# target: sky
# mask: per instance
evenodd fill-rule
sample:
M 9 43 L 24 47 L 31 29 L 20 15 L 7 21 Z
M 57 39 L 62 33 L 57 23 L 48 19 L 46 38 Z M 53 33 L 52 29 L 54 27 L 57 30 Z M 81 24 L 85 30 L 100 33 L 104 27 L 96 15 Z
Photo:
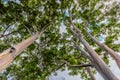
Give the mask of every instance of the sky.
M 65 71 L 60 72 L 62 71 L 57 71 L 57 76 L 55 76 L 54 74 L 50 74 L 52 75 L 49 77 L 49 80 L 82 80 L 80 77 L 80 75 L 72 76 L 71 76 L 68 74 L 69 72 L 66 67 Z M 117 65 L 113 59 L 112 58 L 108 58 L 110 59 L 110 68 L 113 73 L 120 79 L 120 75 L 119 77 L 120 74 L 120 71 Z M 104 80 L 98 72 L 96 75 L 95 73 L 95 76 L 96 80 Z
M 53 74 L 50 75 L 49 80 L 84 80 L 80 78 L 80 75 L 72 76 L 71 76 L 68 74 L 69 72 L 66 67 L 65 71 L 60 72 L 62 71 L 55 71 L 57 72 L 57 76 L 56 76 Z M 109 59 L 110 61 L 110 65 L 109 63 L 110 67 L 109 67 L 114 74 L 120 79 L 120 75 L 119 77 L 120 73 L 120 70 L 117 65 L 115 61 L 110 57 Z M 62 22 L 60 29 L 60 33 L 63 34 L 61 33 L 66 33 L 66 28 Z M 95 76 L 96 80 L 104 80 L 99 73 L 96 73 Z M 99 41 L 102 42 L 104 42 L 104 40 L 106 36 L 104 35 L 103 34 Z M 115 41 L 116 44 L 120 44 L 120 36 L 117 41 Z M 106 23 L 106 22 L 107 21 L 103 22 Z
M 80 77 L 80 75 L 72 76 L 71 77 L 68 73 L 70 72 L 67 70 L 67 67 L 64 72 L 63 70 L 62 72 L 58 70 L 59 71 L 55 71 L 57 72 L 57 76 L 56 76 L 53 74 L 51 74 L 51 77 L 50 75 L 49 80 L 82 80 Z M 119 77 L 120 78 L 119 74 L 120 76 L 120 71 L 115 62 L 112 58 L 108 58 L 110 59 L 110 68 L 113 72 L 113 73 Z M 95 73 L 96 80 L 104 80 L 99 74 L 98 72 L 96 75 Z M 61 29 L 60 33 L 66 32 L 65 31 L 65 27 L 61 27 Z M 114 1 L 119 1 L 120 3 L 120 0 L 116 0 Z M 120 37 L 118 42 L 120 43 Z M 12 80 L 10 77 L 8 80 Z M 19 3 L 19 0 L 16 1 Z M 63 24 L 62 26 L 64 26 Z
M 57 73 L 56 77 L 54 74 L 52 74 L 50 75 L 49 80 L 84 80 L 80 78 L 80 74 L 75 76 L 71 76 L 70 77 L 69 72 L 66 67 L 65 71 L 58 71 L 60 70 L 56 71 Z M 110 67 L 109 67 L 114 74 L 118 76 L 119 80 L 120 78 L 119 74 L 120 76 L 120 71 L 115 61 L 110 57 L 109 59 L 110 61 L 110 65 L 109 63 Z M 66 33 L 66 26 L 64 26 L 63 22 L 60 27 L 60 32 L 61 34 Z M 96 80 L 104 80 L 99 73 L 96 73 L 95 76 Z M 100 35 L 102 36 L 99 41 L 102 42 L 104 42 L 104 40 L 106 36 L 107 35 Z M 116 42 L 115 40 L 115 44 L 120 44 L 120 36 Z

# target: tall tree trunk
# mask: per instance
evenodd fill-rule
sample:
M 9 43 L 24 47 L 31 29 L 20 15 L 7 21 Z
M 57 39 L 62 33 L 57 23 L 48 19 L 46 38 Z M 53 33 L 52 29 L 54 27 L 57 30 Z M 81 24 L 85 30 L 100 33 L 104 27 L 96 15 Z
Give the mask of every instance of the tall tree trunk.
M 98 71 L 103 77 L 105 80 L 118 80 L 118 79 L 107 66 L 104 62 L 92 48 L 86 41 L 82 36 L 82 35 L 79 29 L 78 29 L 72 24 L 70 25 L 72 25 L 71 29 L 74 35 L 75 34 L 77 37 L 77 39 L 78 37 L 80 41 L 84 46 L 89 54 L 93 60 L 93 62 L 95 66 L 95 67 Z M 74 33 L 74 31 L 75 31 L 75 32 Z
M 86 69 L 88 73 L 91 78 L 91 80 L 96 80 L 92 72 L 90 67 L 86 67 Z
M 16 55 L 17 56 L 25 49 L 36 40 L 36 38 L 42 34 L 44 30 L 41 30 L 41 31 L 32 36 L 27 39 L 23 41 L 17 45 L 11 48 L 4 51 L 0 54 L 0 72 L 1 72 L 9 66 L 10 64 L 14 59 L 15 57 L 16 59 Z
M 86 32 L 90 38 L 91 38 L 94 43 L 95 43 L 102 49 L 112 56 L 116 62 L 119 68 L 120 68 L 120 55 L 118 54 L 113 50 L 106 45 L 102 43 L 101 43 L 98 41 L 88 32 L 87 27 L 88 26 L 84 26 L 86 27 Z M 86 24 L 87 24 L 87 23 L 86 22 Z

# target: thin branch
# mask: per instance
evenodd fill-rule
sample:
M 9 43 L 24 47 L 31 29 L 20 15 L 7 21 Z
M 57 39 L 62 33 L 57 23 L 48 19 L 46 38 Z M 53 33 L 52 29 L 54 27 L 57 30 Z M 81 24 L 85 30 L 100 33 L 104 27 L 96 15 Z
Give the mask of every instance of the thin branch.
M 80 51 L 82 55 L 91 60 L 91 58 L 88 53 L 79 47 L 76 42 L 72 40 L 73 44 L 74 42 L 74 47 L 75 47 Z
M 56 71 L 63 67 L 66 63 L 65 62 L 63 63 L 58 67 L 57 67 L 55 71 Z
M 66 67 L 75 68 L 88 67 L 93 67 L 93 65 L 91 64 L 85 64 L 75 65 L 71 65 L 68 63 L 66 62 L 68 61 L 63 61 L 63 63 L 55 70 L 58 70 L 66 64 L 68 66 Z
M 11 27 L 11 25 L 15 24 L 13 23 L 6 28 L 1 36 L 3 36 L 7 30 Z
M 91 64 L 81 64 L 79 65 L 69 65 L 67 66 L 71 68 L 75 68 L 88 67 L 93 67 L 93 65 Z
M 2 35 L 4 35 L 6 31 L 7 31 L 10 26 L 8 26 L 4 31 Z
M 32 36 L 32 34 L 28 27 L 24 26 L 27 30 L 30 35 Z M 41 45 L 39 43 L 35 41 L 35 45 L 36 43 L 39 47 Z
M 28 27 L 24 26 L 30 35 L 32 35 L 32 34 Z
M 85 25 L 85 30 L 88 35 L 93 41 L 94 42 L 99 45 L 103 44 L 101 43 L 100 43 L 95 39 L 96 38 L 92 36 L 88 31 L 88 22 L 86 20 Z
M 16 32 L 18 32 L 16 31 L 18 30 L 14 31 L 10 33 L 3 35 L 0 36 L 0 38 L 8 36 Z

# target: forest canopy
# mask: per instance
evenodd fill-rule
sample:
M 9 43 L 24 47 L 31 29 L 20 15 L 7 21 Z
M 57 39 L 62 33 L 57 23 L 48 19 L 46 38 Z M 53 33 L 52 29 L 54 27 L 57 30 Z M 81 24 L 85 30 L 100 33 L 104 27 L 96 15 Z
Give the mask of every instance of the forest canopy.
M 104 79 L 107 80 L 113 79 L 114 80 L 118 80 L 117 76 L 109 68 L 109 57 L 112 57 L 116 62 L 120 69 L 120 43 L 118 42 L 120 37 L 120 22 L 119 18 L 120 10 L 119 2 L 114 1 L 110 0 L 0 0 L 0 50 L 1 54 L 5 50 L 20 43 L 44 29 L 44 32 L 37 36 L 38 38 L 29 46 L 23 51 L 21 51 L 19 55 L 17 55 L 8 68 L 3 71 L 0 75 L 0 78 L 4 80 L 8 79 L 10 76 L 12 79 L 19 80 L 29 79 L 38 80 L 36 79 L 42 80 L 46 80 L 50 75 L 50 74 L 54 73 L 58 70 L 63 70 L 67 67 L 70 71 L 71 69 L 70 75 L 75 75 L 80 74 L 82 79 L 89 80 L 95 80 L 94 73 L 99 72 Z M 22 45 L 22 47 L 24 46 L 26 45 Z

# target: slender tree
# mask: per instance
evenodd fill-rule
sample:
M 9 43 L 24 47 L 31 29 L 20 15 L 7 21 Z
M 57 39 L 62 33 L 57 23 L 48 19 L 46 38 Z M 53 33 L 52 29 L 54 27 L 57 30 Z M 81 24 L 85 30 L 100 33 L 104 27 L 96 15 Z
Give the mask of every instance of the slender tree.
M 89 23 L 86 23 L 85 30 L 86 28 L 86 32 L 91 39 L 102 49 L 104 50 L 113 57 L 117 64 L 120 69 L 120 55 L 113 50 L 103 43 L 101 43 L 94 38 L 88 31 L 87 27 L 88 25 L 87 24 Z

